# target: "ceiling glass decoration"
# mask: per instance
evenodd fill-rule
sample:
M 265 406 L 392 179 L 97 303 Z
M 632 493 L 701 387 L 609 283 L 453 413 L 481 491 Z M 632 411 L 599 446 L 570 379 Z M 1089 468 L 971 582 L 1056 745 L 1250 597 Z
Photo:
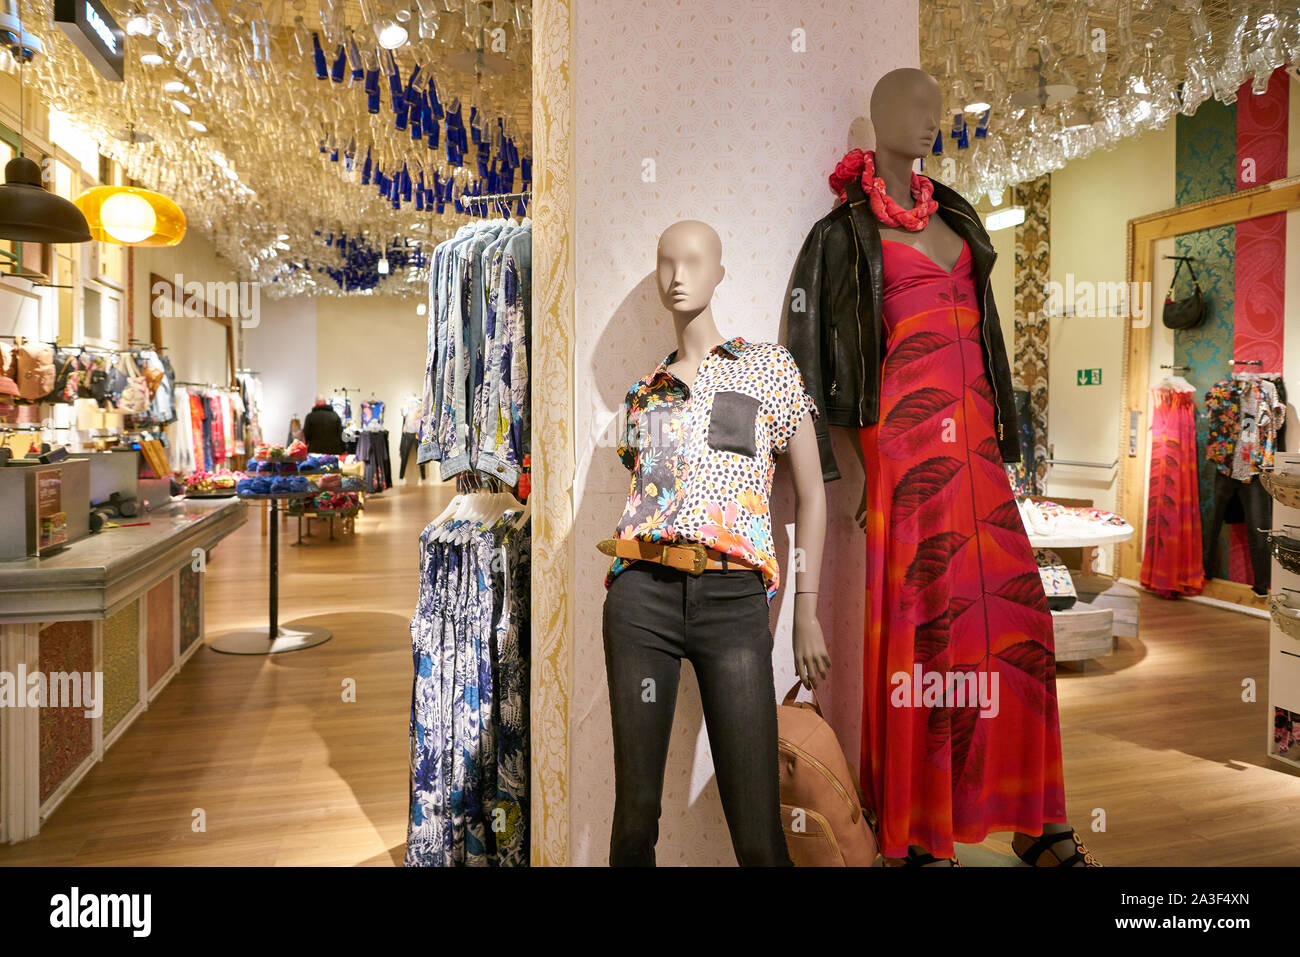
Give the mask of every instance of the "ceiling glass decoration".
M 352 252 L 340 266 L 339 236 L 358 248 L 383 250 L 393 240 L 429 249 L 467 221 L 460 197 L 527 189 L 531 181 L 531 4 L 525 0 L 259 0 L 118 0 L 107 5 L 128 33 L 125 82 L 106 83 L 50 22 L 52 0 L 26 0 L 47 52 L 27 67 L 48 105 L 71 115 L 140 185 L 169 195 L 245 279 L 263 282 L 267 295 L 336 294 L 363 289 L 414 295 L 428 276 L 423 253 L 389 255 L 393 267 L 372 286 L 361 286 Z
M 1178 113 L 1191 114 L 1208 98 L 1233 103 L 1243 85 L 1262 94 L 1277 66 L 1300 63 L 1300 5 L 1269 0 L 921 0 L 922 67 L 940 80 L 947 98 L 945 128 L 925 166 L 926 172 L 972 198 L 1032 179 L 1097 150 L 1165 124 Z

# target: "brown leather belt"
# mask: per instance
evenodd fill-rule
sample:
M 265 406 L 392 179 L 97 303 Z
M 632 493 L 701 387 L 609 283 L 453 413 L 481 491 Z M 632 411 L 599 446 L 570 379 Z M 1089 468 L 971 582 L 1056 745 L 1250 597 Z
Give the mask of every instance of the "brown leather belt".
M 638 540 L 610 538 L 600 541 L 597 546 L 601 552 L 612 557 L 657 563 L 696 575 L 709 570 L 723 571 L 731 569 L 759 570 L 757 566 L 731 555 L 727 555 L 698 543 L 657 543 Z

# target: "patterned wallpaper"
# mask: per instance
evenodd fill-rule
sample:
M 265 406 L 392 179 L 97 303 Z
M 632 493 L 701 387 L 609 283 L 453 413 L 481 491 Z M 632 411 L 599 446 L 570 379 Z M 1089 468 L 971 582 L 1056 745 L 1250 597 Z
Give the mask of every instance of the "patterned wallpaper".
M 103 734 L 108 735 L 139 701 L 139 623 L 140 601 L 136 600 L 105 620 L 103 635 L 104 707 L 102 721 Z
M 769 0 L 746 3 L 573 0 L 576 33 L 571 74 L 576 88 L 576 161 L 574 451 L 578 468 L 573 493 L 573 665 L 569 711 L 569 849 L 574 864 L 600 864 L 606 861 L 613 800 L 612 750 L 601 638 L 602 579 L 607 562 L 594 545 L 613 531 L 626 491 L 626 474 L 614 453 L 611 425 L 627 387 L 673 349 L 673 324 L 658 302 L 652 274 L 656 241 L 663 229 L 679 219 L 696 218 L 712 224 L 722 237 L 727 274 L 713 306 L 722 333 L 769 341 L 780 338 L 779 319 L 796 253 L 811 225 L 833 205 L 825 177 L 849 145 L 860 145 L 870 90 L 881 73 L 918 62 L 916 0 L 885 0 L 873 4 L 820 0 L 795 5 Z M 834 662 L 834 678 L 821 697 L 850 755 L 856 754 L 861 698 L 863 541 L 851 518 L 862 487 L 847 435 L 836 436 L 847 478 L 829 486 L 830 529 L 823 578 L 822 620 Z M 694 676 L 685 667 L 664 791 L 659 852 L 660 864 L 724 864 L 734 860 L 717 796 Z M 789 628 L 792 600 L 774 605 L 778 695 L 793 682 Z M 773 507 L 779 549 L 790 548 L 786 525 L 794 520 L 789 478 L 782 469 Z
M 1029 392 L 1036 465 L 1035 490 L 1044 488 L 1050 467 L 1047 462 L 1048 424 L 1050 321 L 1043 316 L 1044 292 L 1050 279 L 1050 223 L 1051 201 L 1050 174 L 1045 174 L 1036 180 L 1015 186 L 1015 202 L 1025 207 L 1025 220 L 1015 227 L 1015 297 L 1014 312 L 1015 332 L 1013 370 L 1015 379 Z
M 573 432 L 574 264 L 573 260 L 575 201 L 573 124 L 574 9 L 570 0 L 536 0 L 534 7 L 533 141 L 534 145 L 534 219 L 532 383 L 557 383 L 555 388 L 532 387 L 533 518 L 530 712 L 531 718 L 531 864 L 561 866 L 570 863 L 569 830 L 569 733 L 573 674 L 573 609 L 570 596 L 573 582 L 572 497 L 574 478 Z
M 180 621 L 180 652 L 184 653 L 201 635 L 202 607 L 201 576 L 188 565 L 184 565 L 179 571 Z
M 146 654 L 147 674 L 147 688 L 152 689 L 174 663 L 173 648 L 175 621 L 174 594 L 173 578 L 168 578 L 151 588 L 145 597 L 146 607 L 147 646 Z
M 1234 343 L 1234 357 L 1262 360 L 1258 371 L 1282 372 L 1284 347 L 1287 214 L 1280 213 L 1239 222 L 1236 233 Z M 1267 92 L 1261 95 L 1243 93 L 1237 101 L 1237 189 L 1251 188 L 1287 176 L 1288 159 L 1289 78 L 1283 67 L 1273 72 Z
M 1199 397 L 1196 420 L 1200 502 L 1203 528 L 1208 535 L 1214 468 L 1204 458 L 1207 422 L 1203 399 L 1209 387 L 1230 374 L 1233 353 L 1234 277 L 1236 226 L 1228 225 L 1176 237 L 1176 254 L 1193 257 L 1198 279 L 1207 303 L 1208 315 L 1204 323 L 1196 329 L 1174 331 L 1174 364 L 1192 367 L 1184 375 L 1196 389 Z M 1236 184 L 1236 107 L 1212 100 L 1203 103 L 1192 117 L 1177 116 L 1175 194 L 1178 206 L 1234 192 Z M 1192 291 L 1184 267 L 1174 296 L 1185 297 Z M 1218 564 L 1222 571 L 1229 567 L 1225 553 Z
M 90 755 L 92 748 L 92 721 L 84 716 L 85 707 L 42 707 L 39 717 L 40 802 L 45 802 L 65 779 Z M 57 673 L 77 673 L 83 675 L 94 671 L 93 623 L 86 621 L 54 623 L 42 629 L 39 638 L 39 669 L 47 676 Z

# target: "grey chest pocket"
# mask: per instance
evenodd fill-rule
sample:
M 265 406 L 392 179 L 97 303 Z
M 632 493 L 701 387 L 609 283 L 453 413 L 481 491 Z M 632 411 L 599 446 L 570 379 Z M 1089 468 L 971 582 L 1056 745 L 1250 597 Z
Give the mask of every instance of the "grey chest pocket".
M 729 452 L 753 457 L 757 452 L 755 438 L 759 400 L 746 394 L 732 391 L 719 391 L 713 397 L 707 440 L 709 447 L 715 450 Z

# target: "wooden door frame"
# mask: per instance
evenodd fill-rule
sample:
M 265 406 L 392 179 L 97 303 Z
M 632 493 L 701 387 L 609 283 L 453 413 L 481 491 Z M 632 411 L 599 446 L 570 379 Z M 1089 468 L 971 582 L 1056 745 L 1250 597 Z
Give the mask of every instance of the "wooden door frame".
M 225 327 L 229 376 L 228 386 L 238 387 L 235 337 L 232 318 L 200 296 L 187 294 L 173 282 L 155 273 L 150 273 L 149 281 L 151 312 L 151 339 L 153 346 L 164 348 L 162 325 L 163 309 L 155 302 L 159 297 L 170 299 L 178 310 L 173 314 L 179 317 L 188 317 L 185 302 L 197 303 L 198 315 L 191 318 L 206 318 Z
M 1131 219 L 1127 225 L 1127 276 L 1131 289 L 1154 289 L 1156 259 L 1155 246 L 1160 240 L 1268 215 L 1300 209 L 1300 176 L 1292 176 L 1265 185 Z M 1148 408 L 1149 371 L 1155 304 L 1153 295 L 1145 326 L 1126 324 L 1124 358 L 1124 416 L 1120 423 L 1118 452 L 1121 463 L 1118 494 L 1119 512 L 1136 528 L 1133 538 L 1117 547 L 1117 570 L 1121 577 L 1138 580 L 1145 534 L 1143 515 L 1146 466 L 1145 443 L 1140 440 L 1150 423 L 1144 421 Z M 1263 608 L 1263 599 L 1255 595 L 1248 585 L 1219 579 L 1209 579 L 1202 594 L 1229 602 Z M 1129 419 L 1135 411 L 1138 415 L 1138 445 L 1134 456 L 1129 451 Z

